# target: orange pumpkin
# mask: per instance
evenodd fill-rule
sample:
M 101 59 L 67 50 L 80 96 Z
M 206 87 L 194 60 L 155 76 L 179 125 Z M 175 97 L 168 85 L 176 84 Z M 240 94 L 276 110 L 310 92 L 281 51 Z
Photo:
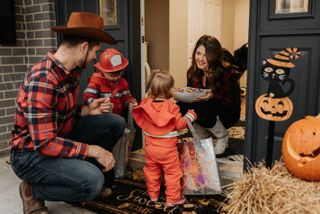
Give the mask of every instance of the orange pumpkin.
M 271 121 L 283 121 L 288 119 L 292 114 L 293 109 L 293 105 L 291 101 L 288 97 L 279 98 L 275 98 L 271 97 L 266 94 L 264 94 L 257 98 L 255 105 L 255 109 L 259 117 L 266 120 Z
M 307 116 L 303 119 L 297 121 L 290 125 L 286 131 L 283 139 L 282 146 L 282 152 L 283 160 L 287 169 L 296 176 L 305 180 L 314 181 L 320 181 L 320 114 L 315 117 L 311 116 Z

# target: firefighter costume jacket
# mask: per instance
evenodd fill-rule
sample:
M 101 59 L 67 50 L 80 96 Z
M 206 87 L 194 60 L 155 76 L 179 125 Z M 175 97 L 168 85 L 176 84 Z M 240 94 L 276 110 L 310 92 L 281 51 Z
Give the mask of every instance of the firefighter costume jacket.
M 84 92 L 83 99 L 84 103 L 89 104 L 95 99 L 103 97 L 109 97 L 112 103 L 114 104 L 113 113 L 115 113 L 123 116 L 124 110 L 127 106 L 128 102 L 133 98 L 129 90 L 128 83 L 124 78 L 120 78 L 116 81 L 111 81 L 106 78 L 102 72 L 96 72 L 89 78 L 89 82 L 87 87 Z

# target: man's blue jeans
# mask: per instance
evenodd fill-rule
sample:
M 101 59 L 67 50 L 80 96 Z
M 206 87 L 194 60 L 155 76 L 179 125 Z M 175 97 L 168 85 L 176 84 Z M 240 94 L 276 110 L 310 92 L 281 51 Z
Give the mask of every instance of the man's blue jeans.
M 40 200 L 62 201 L 71 202 L 81 201 L 93 199 L 100 193 L 105 181 L 103 173 L 97 166 L 86 160 L 61 158 L 55 158 L 37 155 L 32 151 L 27 151 L 11 150 L 11 162 L 13 170 L 19 178 L 32 184 L 32 190 L 34 197 Z M 98 145 L 110 151 L 124 132 L 125 126 L 125 120 L 121 116 L 110 113 L 99 115 L 82 117 L 76 121 L 74 130 L 68 138 L 92 145 Z

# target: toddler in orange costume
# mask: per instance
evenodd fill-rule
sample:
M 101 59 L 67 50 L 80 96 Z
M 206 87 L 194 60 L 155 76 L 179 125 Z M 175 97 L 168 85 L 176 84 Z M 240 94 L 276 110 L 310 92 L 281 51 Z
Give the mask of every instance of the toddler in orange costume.
M 194 111 L 190 110 L 183 116 L 181 115 L 179 107 L 175 103 L 172 98 L 172 89 L 174 85 L 174 79 L 169 73 L 163 72 L 156 72 L 150 80 L 148 93 L 146 97 L 141 101 L 140 105 L 133 109 L 133 116 L 138 126 L 143 129 L 145 136 L 145 160 L 144 173 L 148 191 L 151 201 L 157 202 L 159 196 L 161 183 L 160 179 L 162 170 L 164 174 L 166 190 L 166 206 L 173 206 L 184 203 L 185 199 L 181 194 L 181 186 L 180 182 L 182 175 L 177 147 L 178 136 L 179 134 L 178 130 L 188 127 L 185 120 L 194 121 L 197 117 Z

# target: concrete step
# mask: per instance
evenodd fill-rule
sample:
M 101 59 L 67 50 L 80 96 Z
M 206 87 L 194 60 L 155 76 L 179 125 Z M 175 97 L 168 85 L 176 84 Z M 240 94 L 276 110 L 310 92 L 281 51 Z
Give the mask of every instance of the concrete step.
M 227 181 L 227 183 L 232 183 L 232 181 L 235 181 L 240 178 L 243 174 L 243 163 L 242 159 L 243 159 L 241 155 L 236 155 L 238 156 L 231 156 L 223 158 L 217 158 L 217 161 L 220 175 L 221 179 L 223 179 Z M 130 168 L 136 170 L 143 169 L 144 163 L 144 151 L 145 150 L 141 149 L 130 153 L 129 166 Z M 223 184 L 225 183 L 224 181 Z

